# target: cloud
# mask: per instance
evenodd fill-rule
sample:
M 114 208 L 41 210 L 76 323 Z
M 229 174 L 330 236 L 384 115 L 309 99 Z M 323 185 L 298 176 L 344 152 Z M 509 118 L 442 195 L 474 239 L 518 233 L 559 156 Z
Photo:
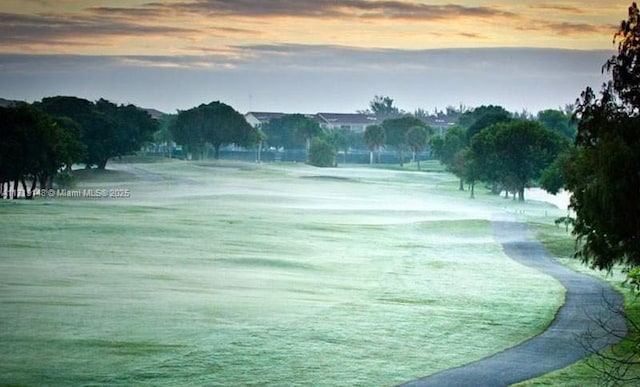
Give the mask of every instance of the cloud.
M 549 11 L 557 11 L 569 13 L 574 14 L 586 14 L 585 10 L 576 6 L 562 5 L 545 3 L 543 4 L 533 4 L 529 5 L 529 8 L 542 10 Z
M 42 45 L 53 44 L 79 44 L 96 45 L 96 38 L 101 38 L 113 36 L 130 36 L 141 37 L 162 34 L 191 34 L 198 31 L 189 28 L 161 25 L 145 25 L 137 23 L 87 16 L 50 14 L 38 15 L 29 15 L 6 13 L 0 13 L 0 34 L 3 38 L 3 45 L 14 44 L 38 44 Z
M 515 29 L 522 31 L 527 31 L 546 32 L 559 35 L 560 36 L 579 36 L 587 34 L 597 34 L 613 36 L 617 26 L 605 24 L 595 24 L 571 22 L 559 22 L 547 21 L 533 20 L 528 22 L 516 25 Z
M 150 3 L 145 6 L 155 10 L 166 9 L 181 12 L 214 15 L 228 15 L 248 17 L 284 17 L 337 18 L 397 19 L 429 21 L 455 19 L 463 17 L 482 18 L 507 17 L 514 14 L 495 8 L 482 6 L 472 7 L 454 4 L 434 5 L 410 1 L 389 0 L 385 1 L 363 0 L 299 0 L 295 1 L 283 0 L 194 0 L 178 3 Z

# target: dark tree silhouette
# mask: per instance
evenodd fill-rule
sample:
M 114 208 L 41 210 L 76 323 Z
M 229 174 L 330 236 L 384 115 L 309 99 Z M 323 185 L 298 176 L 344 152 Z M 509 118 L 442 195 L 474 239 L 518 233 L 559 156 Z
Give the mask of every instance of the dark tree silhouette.
M 125 155 L 140 149 L 144 141 L 150 140 L 152 135 L 157 129 L 157 123 L 147 112 L 132 105 L 116 105 L 104 99 L 94 102 L 75 97 L 59 96 L 55 97 L 45 98 L 34 106 L 56 117 L 72 119 L 79 125 L 81 141 L 86 148 L 85 156 L 82 161 L 89 167 L 94 165 L 103 170 L 110 158 Z
M 213 145 L 215 158 L 219 159 L 219 151 L 222 146 L 233 144 L 246 147 L 254 144 L 260 137 L 255 129 L 249 125 L 242 115 L 230 106 L 218 101 L 214 101 L 185 111 L 180 111 L 171 127 L 172 136 L 176 142 L 186 147 L 189 151 L 197 153 L 200 157 L 204 156 L 207 144 Z

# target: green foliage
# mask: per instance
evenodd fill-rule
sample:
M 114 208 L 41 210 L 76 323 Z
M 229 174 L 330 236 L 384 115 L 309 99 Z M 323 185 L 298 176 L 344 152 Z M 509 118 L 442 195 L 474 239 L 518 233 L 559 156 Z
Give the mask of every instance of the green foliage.
M 383 117 L 389 117 L 400 114 L 399 109 L 393 105 L 394 101 L 391 97 L 385 96 L 375 95 L 369 106 L 371 110 L 376 116 Z
M 81 141 L 86 149 L 85 155 L 82 161 L 89 166 L 96 165 L 103 170 L 108 160 L 113 157 L 125 155 L 140 149 L 144 141 L 150 140 L 152 135 L 157 129 L 157 123 L 147 112 L 132 105 L 117 105 L 103 99 L 94 103 L 87 100 L 75 97 L 60 96 L 56 97 L 45 98 L 34 106 L 56 117 L 73 120 L 79 127 Z
M 635 114 L 640 113 L 640 12 L 635 1 L 628 10 L 628 19 L 622 21 L 619 29 L 614 37 L 614 41 L 618 43 L 618 54 L 609 59 L 606 63 L 605 68 L 612 74 L 612 80 L 611 85 L 629 110 Z
M 69 166 L 83 156 L 83 148 L 80 143 L 78 129 L 70 120 L 55 119 L 49 115 L 26 104 L 22 104 L 15 107 L 7 108 L 0 108 L 0 135 L 3 140 L 0 144 L 0 182 L 13 182 L 13 198 L 17 197 L 17 183 L 21 182 L 27 198 L 31 197 L 36 186 L 36 182 L 40 181 L 41 188 L 46 188 L 50 178 L 63 166 Z M 26 180 L 31 180 L 31 188 L 27 187 Z
M 539 180 L 540 186 L 548 192 L 555 195 L 566 185 L 566 181 L 563 170 L 563 165 L 565 165 L 569 157 L 569 152 L 561 152 L 558 156 L 548 167 L 543 170 Z
M 465 175 L 464 170 L 464 161 L 465 159 L 460 152 L 464 150 L 467 146 L 467 138 L 466 131 L 461 125 L 455 125 L 447 130 L 444 138 L 438 137 L 433 137 L 431 140 L 431 147 L 436 157 L 444 164 L 448 171 L 460 178 L 460 190 L 463 190 L 463 180 Z
M 350 135 L 351 131 L 344 129 L 334 129 L 325 135 L 326 140 L 333 146 L 336 152 L 343 151 L 346 160 L 346 154 L 350 148 L 354 137 Z
M 546 128 L 551 131 L 562 135 L 571 140 L 575 139 L 577 128 L 577 123 L 572 119 L 572 115 L 568 112 L 552 109 L 547 109 L 538 113 L 537 120 Z
M 512 114 L 502 107 L 493 105 L 484 105 L 464 113 L 460 117 L 458 123 L 467 130 L 467 140 L 470 141 L 474 136 L 485 128 L 498 123 L 509 122 L 512 118 Z
M 382 147 L 383 147 L 386 141 L 386 134 L 384 128 L 380 125 L 370 125 L 365 129 L 364 136 L 364 140 L 371 153 L 370 162 L 372 165 L 373 161 L 373 152 L 377 152 Z
M 416 153 L 422 152 L 425 148 L 428 142 L 429 135 L 431 130 L 423 126 L 416 126 L 409 128 L 406 134 L 406 139 L 407 143 L 412 151 Z
M 405 117 L 387 119 L 382 123 L 386 136 L 386 144 L 396 149 L 399 153 L 401 167 L 403 163 L 403 152 L 407 147 L 407 134 L 409 130 L 414 127 L 425 127 L 425 124 L 417 118 L 410 116 L 403 116 Z
M 413 126 L 407 131 L 406 136 L 406 140 L 409 147 L 415 155 L 423 151 L 427 145 L 429 136 L 432 131 L 431 129 L 424 126 Z M 420 171 L 420 164 L 418 159 L 418 168 Z
M 618 41 L 618 53 L 605 63 L 605 69 L 611 73 L 612 79 L 602 90 L 599 99 L 591 88 L 587 88 L 582 94 L 575 113 L 579 121 L 575 146 L 564 168 L 568 189 L 572 192 L 571 207 L 576 213 L 575 236 L 582 242 L 576 256 L 595 267 L 608 270 L 618 263 L 631 267 L 640 266 L 640 203 L 637 196 L 640 191 L 640 133 L 640 66 L 638 62 L 640 58 L 640 12 L 635 3 L 629 9 L 628 20 L 622 22 L 619 30 L 614 37 L 614 42 Z
M 312 119 L 302 114 L 290 114 L 272 120 L 265 124 L 262 129 L 266 136 L 266 140 L 269 146 L 274 147 L 278 149 L 282 148 L 287 149 L 301 149 L 305 148 L 308 142 L 313 137 L 320 134 L 322 131 L 319 124 Z
M 640 290 L 640 269 L 640 268 L 639 266 L 631 267 L 625 270 L 627 276 L 626 281 L 625 279 L 624 284 L 629 285 L 634 291 L 639 292 Z
M 524 201 L 524 190 L 532 181 L 540 177 L 543 170 L 549 166 L 568 145 L 566 141 L 558 134 L 548 131 L 537 122 L 531 121 L 512 121 L 508 123 L 501 123 L 485 128 L 472 139 L 472 150 L 477 163 L 478 173 L 485 181 L 498 182 L 511 191 L 518 192 L 520 200 Z
M 309 151 L 308 160 L 309 164 L 318 167 L 331 167 L 335 166 L 336 162 L 336 151 L 334 146 L 330 142 L 323 138 L 319 137 L 316 137 L 311 140 L 311 145 Z
M 218 101 L 214 101 L 185 111 L 180 111 L 172 126 L 171 131 L 176 142 L 186 147 L 190 151 L 203 156 L 208 143 L 213 146 L 216 160 L 219 156 L 220 146 L 233 144 L 246 147 L 254 144 L 258 139 L 255 129 L 248 124 L 242 115 L 230 106 Z
M 609 269 L 617 262 L 629 265 L 640 265 L 640 205 L 637 200 L 640 189 L 640 133 L 637 129 L 640 124 L 640 118 L 626 115 L 613 100 L 609 90 L 605 90 L 601 99 L 597 101 L 592 92 L 588 89 L 583 95 L 583 100 L 579 108 L 581 117 L 575 149 L 565 167 L 565 175 L 567 179 L 567 188 L 573 193 L 571 205 L 577 215 L 576 226 L 573 233 L 584 243 L 576 255 L 597 268 Z

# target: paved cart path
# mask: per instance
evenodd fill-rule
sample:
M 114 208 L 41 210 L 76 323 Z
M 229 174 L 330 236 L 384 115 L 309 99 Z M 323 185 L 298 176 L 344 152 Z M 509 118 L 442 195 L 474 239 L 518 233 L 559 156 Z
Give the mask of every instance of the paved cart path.
M 608 328 L 620 334 L 626 334 L 626 326 L 623 318 L 618 314 L 612 312 L 610 305 L 619 308 L 623 301 L 622 296 L 608 284 L 592 277 L 572 271 L 551 258 L 540 243 L 530 239 L 526 224 L 507 221 L 494 221 L 493 230 L 496 240 L 501 243 L 506 254 L 518 262 L 552 276 L 562 283 L 566 290 L 565 302 L 548 328 L 542 333 L 516 346 L 475 362 L 456 368 L 444 371 L 404 384 L 406 386 L 506 386 L 536 377 L 557 369 L 563 368 L 587 356 L 589 352 L 577 341 L 580 335 L 589 332 L 600 338 L 593 344 L 596 349 L 602 349 L 618 341 L 614 335 L 607 335 L 595 320 L 606 321 Z

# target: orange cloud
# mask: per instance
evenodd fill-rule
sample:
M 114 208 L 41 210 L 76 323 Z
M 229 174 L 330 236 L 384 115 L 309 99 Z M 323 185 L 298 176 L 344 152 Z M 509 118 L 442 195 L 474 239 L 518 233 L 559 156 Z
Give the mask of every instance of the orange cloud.
M 498 0 L 491 5 L 478 6 L 462 0 L 445 4 L 431 4 L 416 0 L 186 0 L 178 2 L 153 2 L 128 6 L 122 0 L 117 7 L 93 6 L 75 2 L 55 8 L 50 0 L 33 0 L 21 11 L 16 11 L 16 0 L 8 0 L 10 5 L 0 5 L 0 52 L 60 52 L 106 54 L 189 54 L 202 52 L 194 47 L 213 49 L 223 47 L 271 43 L 278 44 L 336 44 L 363 47 L 379 47 L 416 49 L 440 47 L 521 46 L 568 48 L 608 48 L 616 23 L 625 16 L 625 6 L 615 13 L 600 2 L 586 0 L 580 3 L 572 1 L 526 5 Z

